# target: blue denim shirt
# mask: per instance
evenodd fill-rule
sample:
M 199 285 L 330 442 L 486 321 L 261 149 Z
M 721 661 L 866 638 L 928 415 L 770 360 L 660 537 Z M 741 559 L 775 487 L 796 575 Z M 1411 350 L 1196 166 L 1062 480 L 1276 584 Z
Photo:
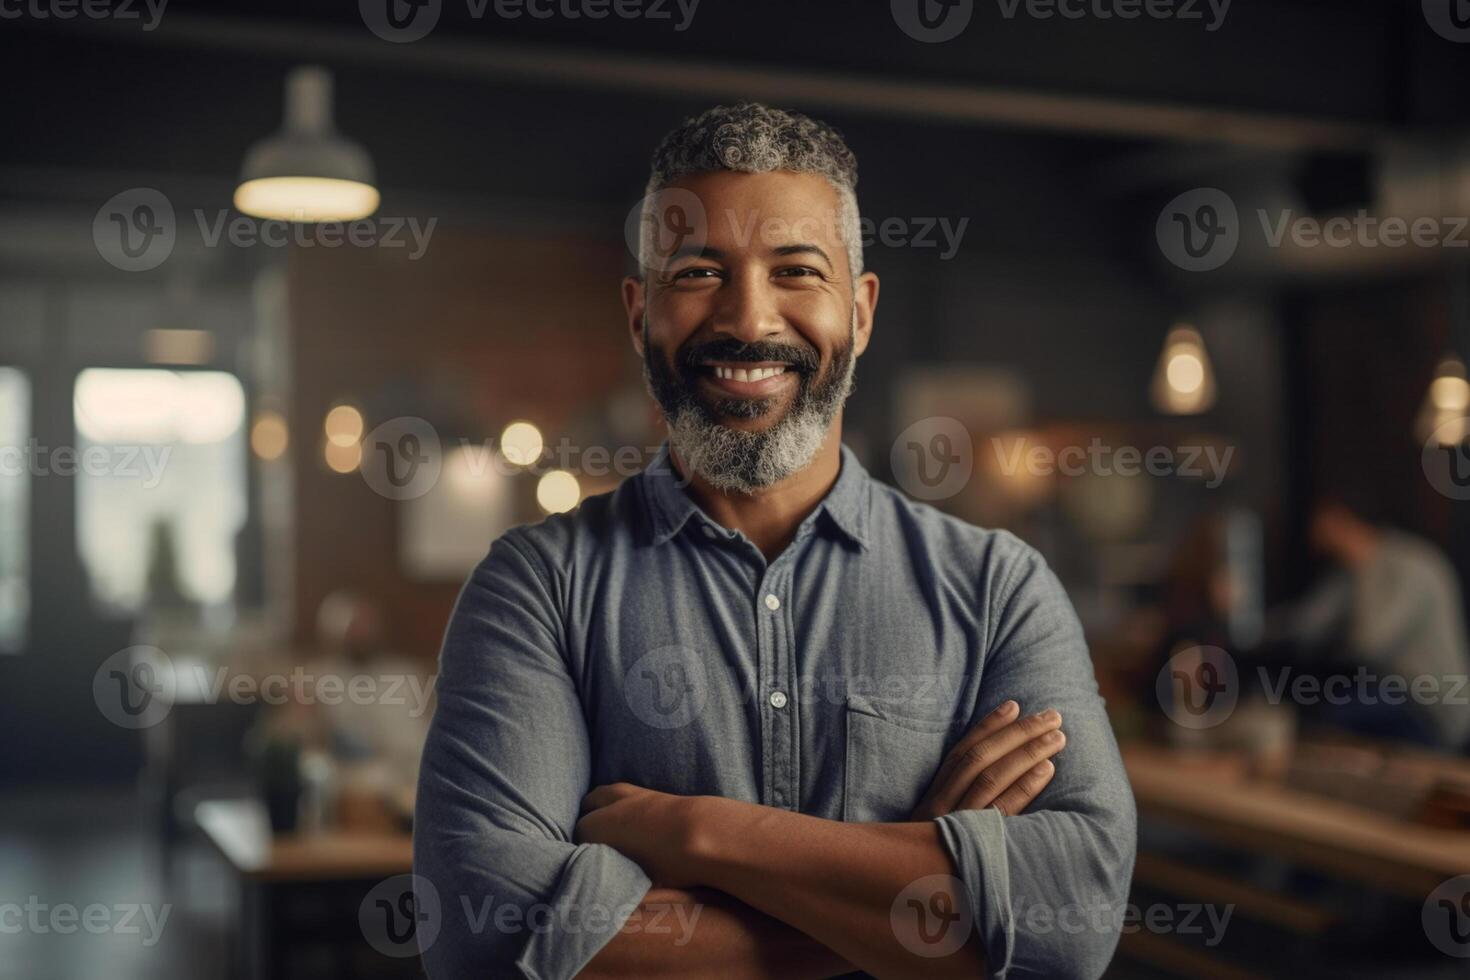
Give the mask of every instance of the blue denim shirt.
M 670 793 L 717 795 L 844 821 L 906 821 L 948 748 L 979 718 L 1013 697 L 1025 712 L 1059 709 L 1068 740 L 1050 785 L 1022 816 L 1004 817 L 995 809 L 952 813 L 938 821 L 995 977 L 1097 977 L 1114 951 L 1135 855 L 1137 814 L 1078 621 L 1058 581 L 1037 553 L 1008 532 L 982 530 L 912 500 L 869 476 L 845 446 L 838 480 L 780 555 L 768 563 L 750 540 L 713 522 L 685 492 L 664 448 L 649 469 L 569 513 L 513 530 L 498 539 L 463 588 L 441 651 L 437 707 L 423 755 L 415 827 L 415 871 L 433 884 L 443 919 L 422 957 L 432 977 L 572 978 L 612 936 L 651 885 L 638 865 L 608 846 L 573 842 L 581 798 L 593 786 L 622 780 Z

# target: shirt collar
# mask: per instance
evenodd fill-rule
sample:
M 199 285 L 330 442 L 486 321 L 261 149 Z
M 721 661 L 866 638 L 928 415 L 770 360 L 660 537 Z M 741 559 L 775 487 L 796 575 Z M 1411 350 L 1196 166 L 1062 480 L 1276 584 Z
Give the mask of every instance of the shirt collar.
M 696 517 L 710 527 L 717 527 L 686 491 L 686 487 L 670 456 L 669 444 L 665 441 L 651 463 L 640 475 L 651 543 L 657 545 L 662 544 L 681 531 L 689 520 Z M 869 475 L 852 451 L 845 444 L 840 446 L 841 461 L 837 480 L 818 506 L 803 523 L 804 528 L 820 519 L 860 548 L 867 549 L 868 542 Z

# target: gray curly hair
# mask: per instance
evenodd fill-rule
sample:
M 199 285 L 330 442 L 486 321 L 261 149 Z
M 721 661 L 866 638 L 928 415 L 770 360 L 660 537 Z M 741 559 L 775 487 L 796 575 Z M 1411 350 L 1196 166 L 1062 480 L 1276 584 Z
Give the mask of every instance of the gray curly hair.
M 651 268 L 651 217 L 657 193 L 686 175 L 720 171 L 751 173 L 787 171 L 820 175 L 830 182 L 839 195 L 838 229 L 847 251 L 853 279 L 863 270 L 861 232 L 856 194 L 857 160 L 836 128 L 813 118 L 750 101 L 731 106 L 718 106 L 686 119 L 662 139 L 654 152 L 650 178 L 645 190 L 639 247 L 641 265 Z

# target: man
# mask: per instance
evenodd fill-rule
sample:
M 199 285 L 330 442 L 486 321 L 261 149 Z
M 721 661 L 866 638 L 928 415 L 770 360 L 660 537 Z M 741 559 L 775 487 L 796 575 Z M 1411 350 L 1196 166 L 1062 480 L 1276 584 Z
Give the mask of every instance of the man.
M 1350 671 L 1364 670 L 1386 682 L 1368 698 L 1335 696 L 1314 707 L 1318 720 L 1368 736 L 1408 741 L 1457 753 L 1470 744 L 1470 715 L 1458 694 L 1470 669 L 1470 654 L 1458 577 L 1444 554 L 1428 542 L 1365 518 L 1379 508 L 1370 492 L 1352 490 L 1353 502 L 1344 497 L 1324 497 L 1313 509 L 1309 530 L 1311 548 L 1332 562 L 1332 568 L 1306 597 L 1272 615 L 1272 640 L 1294 644 L 1306 667 L 1324 676 L 1324 692 L 1343 685 Z
M 638 275 L 622 284 L 630 334 L 670 440 L 648 470 L 568 514 L 505 534 L 465 585 L 441 654 L 437 709 L 423 757 L 415 834 L 416 868 L 443 900 L 442 928 L 423 956 L 434 977 L 828 977 L 860 971 L 879 976 L 1098 977 L 1116 945 L 1135 849 L 1135 810 L 1077 621 L 1058 582 L 1036 553 L 1008 533 L 980 531 L 871 480 L 841 441 L 842 406 L 871 333 L 879 280 L 862 266 L 853 156 L 833 129 L 800 115 L 745 103 L 710 110 L 673 130 L 655 152 Z M 509 926 L 459 912 L 486 906 Z M 656 253 L 667 228 L 681 229 L 668 254 Z

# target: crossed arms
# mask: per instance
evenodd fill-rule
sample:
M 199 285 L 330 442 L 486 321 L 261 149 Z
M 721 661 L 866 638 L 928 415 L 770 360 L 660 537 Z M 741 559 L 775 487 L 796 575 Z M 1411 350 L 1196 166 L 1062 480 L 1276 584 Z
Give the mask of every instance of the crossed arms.
M 857 969 L 884 976 L 1098 977 L 1118 940 L 1115 929 L 1065 930 L 1055 927 L 1064 906 L 1123 906 L 1134 855 L 1134 810 L 1077 625 L 1054 577 L 1038 561 L 1010 576 L 987 659 L 981 701 L 966 738 L 951 752 L 909 823 L 849 824 L 717 797 L 680 797 L 619 783 L 591 791 L 591 745 L 578 693 L 564 661 L 548 563 L 514 533 L 498 541 L 465 588 L 441 654 L 438 707 L 423 758 L 415 834 L 415 871 L 435 886 L 444 908 L 441 933 L 424 952 L 425 966 L 436 977 L 825 977 Z M 918 882 L 925 889 L 911 898 L 935 914 L 964 909 L 974 924 L 962 945 L 939 956 L 895 927 L 894 908 Z M 1032 711 L 1052 705 L 1066 721 L 1068 750 L 1050 771 L 1036 768 L 1063 744 L 1039 742 L 1062 718 L 996 711 L 1004 692 Z M 524 913 L 507 929 L 466 913 L 486 899 Z M 1049 924 L 1028 913 L 1039 908 L 1051 915 Z
M 610 845 L 637 862 L 661 888 L 639 908 L 670 905 L 701 909 L 701 930 L 691 931 L 683 947 L 643 930 L 620 932 L 579 975 L 586 978 L 688 976 L 692 968 L 702 976 L 741 978 L 822 978 L 862 969 L 877 976 L 975 977 L 984 972 L 984 951 L 971 932 L 950 952 L 940 945 L 945 937 L 926 941 L 910 931 L 893 927 L 892 909 L 897 896 L 940 910 L 965 909 L 967 901 L 931 816 L 995 805 L 1002 813 L 1017 813 L 1036 797 L 1055 771 L 1050 759 L 1065 743 L 1056 711 L 1021 718 L 1018 704 L 1011 700 L 985 719 L 952 749 L 910 822 L 881 824 L 844 823 L 717 797 L 679 797 L 620 783 L 597 788 L 586 797 L 577 839 Z M 714 889 L 714 905 L 705 911 L 709 897 L 682 889 Z

